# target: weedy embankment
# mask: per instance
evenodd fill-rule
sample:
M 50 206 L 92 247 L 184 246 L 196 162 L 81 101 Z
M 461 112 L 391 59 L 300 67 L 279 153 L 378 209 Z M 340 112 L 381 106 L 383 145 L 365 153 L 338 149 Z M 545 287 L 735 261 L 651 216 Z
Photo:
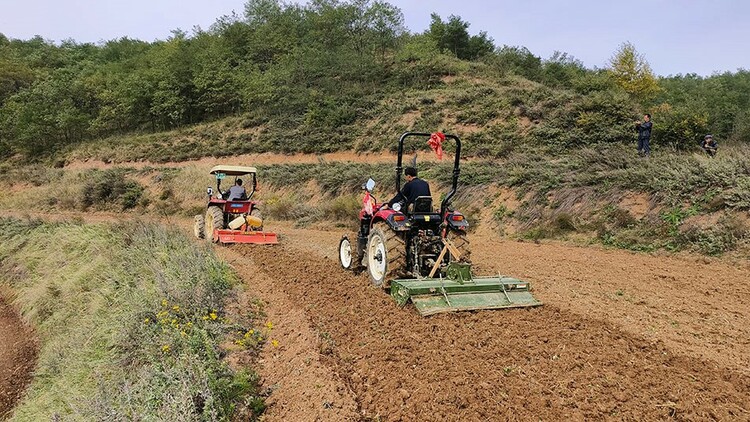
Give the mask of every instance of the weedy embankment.
M 233 296 L 237 279 L 228 266 L 217 259 L 209 249 L 195 244 L 178 231 L 141 223 L 111 224 L 42 223 L 0 218 L 0 277 L 13 293 L 24 318 L 36 328 L 41 344 L 35 376 L 24 398 L 15 410 L 12 420 L 92 420 L 139 419 L 181 420 L 192 418 L 204 420 L 223 420 L 239 414 L 251 419 L 261 413 L 264 405 L 258 394 L 258 378 L 253 372 L 231 370 L 224 359 L 226 352 L 219 344 L 232 342 L 253 353 L 263 342 L 261 330 L 251 330 L 259 314 L 259 310 L 243 315 L 227 315 L 226 306 Z

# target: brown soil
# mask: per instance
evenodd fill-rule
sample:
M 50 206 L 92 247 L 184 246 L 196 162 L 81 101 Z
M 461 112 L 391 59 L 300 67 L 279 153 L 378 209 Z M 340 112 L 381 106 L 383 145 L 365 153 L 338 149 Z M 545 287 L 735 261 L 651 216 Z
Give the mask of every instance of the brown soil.
M 218 249 L 219 255 L 241 274 L 248 288 L 247 294 L 263 302 L 263 311 L 273 327 L 269 340 L 261 354 L 257 367 L 265 388 L 272 392 L 266 402 L 268 408 L 263 417 L 264 420 L 295 421 L 347 421 L 357 419 L 356 404 L 353 393 L 342 379 L 328 366 L 323 363 L 321 357 L 321 346 L 325 346 L 318 334 L 310 325 L 304 308 L 293 302 L 279 286 L 278 280 L 261 273 L 259 269 L 253 262 L 246 259 L 234 247 Z M 276 248 L 265 246 L 266 251 L 273 253 Z M 277 340 L 278 346 L 272 345 L 271 340 Z
M 620 207 L 630 212 L 635 218 L 640 219 L 647 215 L 651 207 L 651 200 L 648 194 L 640 193 L 627 193 L 621 200 L 619 204 Z
M 8 416 L 16 403 L 23 395 L 26 387 L 30 383 L 37 356 L 37 346 L 32 330 L 23 324 L 19 316 L 11 306 L 6 303 L 0 294 L 0 354 L 0 420 Z
M 334 390 L 344 399 L 353 391 L 361 418 L 390 420 L 595 419 L 655 420 L 673 417 L 686 420 L 750 420 L 750 315 L 746 314 L 750 300 L 750 268 L 692 259 L 653 256 L 592 248 L 496 241 L 479 234 L 473 235 L 473 256 L 479 274 L 490 274 L 498 270 L 534 282 L 535 295 L 546 303 L 542 308 L 448 314 L 422 318 L 412 308 L 399 309 L 384 292 L 369 286 L 366 278 L 341 271 L 335 259 L 339 232 L 283 228 L 283 242 L 275 247 L 232 245 L 231 252 L 245 255 L 246 268 L 238 267 L 243 276 L 263 290 L 273 286 L 268 302 L 283 296 L 282 313 L 289 316 L 285 347 L 301 348 L 294 336 L 300 336 L 303 353 L 310 353 L 311 329 L 317 330 L 318 345 L 323 386 L 344 379 L 346 387 Z M 291 380 L 276 391 L 291 403 L 305 402 L 316 390 Z M 272 372 L 284 373 L 294 367 L 295 353 L 271 362 Z M 295 419 L 299 413 L 277 413 L 271 405 L 272 419 Z M 349 418 L 350 405 L 334 413 Z M 318 406 L 317 395 L 309 406 Z

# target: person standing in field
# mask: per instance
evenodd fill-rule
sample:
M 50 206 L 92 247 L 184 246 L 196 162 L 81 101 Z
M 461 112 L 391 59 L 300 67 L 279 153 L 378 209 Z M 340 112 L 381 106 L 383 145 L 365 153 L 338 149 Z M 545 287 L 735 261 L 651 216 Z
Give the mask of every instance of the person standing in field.
M 647 157 L 650 155 L 650 139 L 652 127 L 651 116 L 650 114 L 645 114 L 643 118 L 643 122 L 639 121 L 635 123 L 636 130 L 638 131 L 638 154 Z

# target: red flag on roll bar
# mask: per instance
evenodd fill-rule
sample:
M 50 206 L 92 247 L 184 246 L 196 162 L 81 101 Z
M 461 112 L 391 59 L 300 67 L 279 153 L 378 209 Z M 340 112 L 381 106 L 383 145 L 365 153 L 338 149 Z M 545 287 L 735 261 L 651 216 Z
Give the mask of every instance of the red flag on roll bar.
M 433 132 L 428 142 L 428 144 L 432 150 L 436 153 L 437 157 L 441 160 L 443 155 L 443 151 L 442 144 L 445 140 L 445 135 L 441 132 Z

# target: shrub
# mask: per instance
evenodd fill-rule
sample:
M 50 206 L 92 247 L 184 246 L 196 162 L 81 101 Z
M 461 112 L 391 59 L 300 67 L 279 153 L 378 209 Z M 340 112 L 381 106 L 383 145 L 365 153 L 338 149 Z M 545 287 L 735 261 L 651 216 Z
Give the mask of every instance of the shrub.
M 98 209 L 111 209 L 119 207 L 120 209 L 125 210 L 135 207 L 142 196 L 144 192 L 144 187 L 137 182 L 126 178 L 127 171 L 122 169 L 110 169 L 105 171 L 94 170 L 83 175 L 85 180 L 82 186 L 81 208 L 84 210 L 94 207 Z

